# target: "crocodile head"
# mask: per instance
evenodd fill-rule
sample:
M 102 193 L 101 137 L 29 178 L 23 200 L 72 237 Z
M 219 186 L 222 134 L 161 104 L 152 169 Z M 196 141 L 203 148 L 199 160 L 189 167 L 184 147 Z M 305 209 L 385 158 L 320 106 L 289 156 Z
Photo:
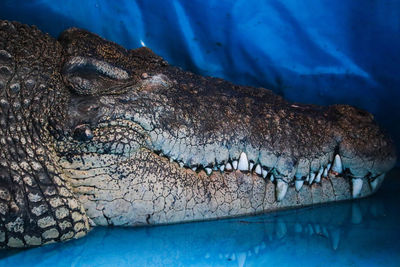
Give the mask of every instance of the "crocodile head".
M 57 41 L 34 27 L 0 20 L 0 247 L 29 247 L 81 237 L 94 225 L 136 225 L 169 223 L 236 216 L 367 196 L 378 189 L 387 171 L 395 165 L 396 157 L 392 142 L 367 112 L 346 105 L 320 106 L 290 103 L 267 89 L 234 85 L 221 79 L 202 77 L 172 66 L 146 48 L 129 51 L 88 32 L 77 29 L 66 30 Z
M 69 29 L 58 38 L 66 53 L 62 73 L 65 84 L 72 92 L 68 107 L 68 118 L 63 125 L 57 146 L 60 162 L 86 209 L 95 224 L 131 225 L 153 223 L 165 223 L 240 215 L 329 201 L 362 197 L 377 190 L 386 172 L 395 165 L 396 157 L 392 142 L 377 125 L 372 115 L 362 110 L 347 105 L 320 106 L 291 103 L 266 89 L 238 86 L 217 78 L 202 77 L 171 66 L 146 48 L 128 50 L 83 30 Z

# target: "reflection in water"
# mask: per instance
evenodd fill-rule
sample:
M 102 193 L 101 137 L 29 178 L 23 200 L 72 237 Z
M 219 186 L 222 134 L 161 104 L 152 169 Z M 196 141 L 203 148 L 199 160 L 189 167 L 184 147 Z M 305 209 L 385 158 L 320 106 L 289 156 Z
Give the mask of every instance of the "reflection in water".
M 384 186 L 375 196 L 357 201 L 337 203 L 297 210 L 293 210 L 245 218 L 154 227 L 132 228 L 96 228 L 85 238 L 62 244 L 56 244 L 34 249 L 19 251 L 2 251 L 0 265 L 11 266 L 102 266 L 268 266 L 278 264 L 282 266 L 325 266 L 329 265 L 342 266 L 346 265 L 365 266 L 396 266 L 400 261 L 400 209 L 397 203 L 400 203 L 400 183 L 396 180 L 397 176 L 393 171 Z

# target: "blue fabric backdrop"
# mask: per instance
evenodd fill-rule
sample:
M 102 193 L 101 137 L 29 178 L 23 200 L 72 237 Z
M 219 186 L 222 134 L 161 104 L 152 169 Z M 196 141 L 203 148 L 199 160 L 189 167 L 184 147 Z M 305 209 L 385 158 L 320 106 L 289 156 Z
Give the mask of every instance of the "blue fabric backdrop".
M 400 98 L 400 1 L 390 0 L 383 1 L 365 0 L 318 0 L 250 1 L 246 0 L 228 1 L 218 0 L 204 1 L 143 1 L 121 0 L 117 1 L 73 0 L 60 2 L 48 0 L 36 1 L 4 1 L 0 2 L 0 19 L 18 20 L 24 23 L 33 24 L 56 37 L 63 30 L 72 26 L 85 28 L 129 48 L 146 45 L 173 64 L 200 74 L 221 77 L 237 83 L 265 87 L 273 90 L 292 101 L 321 104 L 345 103 L 354 105 L 372 112 L 383 126 L 387 128 L 400 145 L 400 110 L 397 105 Z

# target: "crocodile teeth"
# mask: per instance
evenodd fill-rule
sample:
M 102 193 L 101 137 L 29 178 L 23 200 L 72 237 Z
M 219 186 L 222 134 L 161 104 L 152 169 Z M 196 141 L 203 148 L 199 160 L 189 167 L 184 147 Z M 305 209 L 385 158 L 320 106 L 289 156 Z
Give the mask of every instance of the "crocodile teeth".
M 212 169 L 208 167 L 206 167 L 205 170 L 208 176 L 209 175 L 212 173 Z
M 183 162 L 179 162 L 179 165 L 182 169 L 184 167 L 184 163 Z
M 232 170 L 232 166 L 231 163 L 228 162 L 225 166 L 225 168 L 227 171 L 231 171 Z
M 314 174 L 316 173 L 311 173 L 310 175 L 309 184 L 311 185 L 312 184 L 314 180 L 316 175 Z
M 278 202 L 282 201 L 286 194 L 288 188 L 288 184 L 280 179 L 277 179 L 276 190 L 276 197 Z M 274 175 L 270 176 L 273 177 L 273 176 Z
M 267 177 L 268 173 L 268 171 L 264 169 L 262 169 L 262 177 L 265 179 Z
M 238 165 L 238 169 L 242 171 L 248 171 L 249 169 L 249 164 L 246 153 L 242 152 L 240 156 Z
M 238 161 L 236 160 L 235 159 L 232 163 L 233 168 L 236 170 L 238 166 Z
M 197 170 L 197 167 L 193 167 L 192 170 L 195 171 Z
M 319 171 L 315 179 L 316 184 L 317 183 L 320 183 L 323 171 L 324 170 L 322 166 L 319 170 Z
M 339 174 L 342 173 L 343 169 L 342 162 L 340 156 L 337 154 L 334 159 L 334 162 L 332 167 L 332 171 L 333 171 Z
M 328 171 L 330 166 L 328 165 L 325 169 L 324 167 L 323 173 L 323 177 L 327 177 L 328 175 Z
M 260 165 L 261 164 L 257 164 L 255 168 L 255 172 L 259 175 L 263 174 L 262 173 L 262 169 Z
M 270 177 L 271 182 L 273 182 L 275 179 L 274 175 L 272 174 Z
M 251 161 L 249 164 L 249 170 L 251 171 L 253 169 L 254 165 L 253 161 L 252 163 Z
M 296 180 L 295 183 L 295 187 L 297 192 L 299 192 L 302 187 L 304 183 L 304 181 L 302 180 Z
M 219 169 L 220 169 L 221 172 L 223 172 L 225 168 L 225 165 L 221 165 Z
M 372 190 L 375 191 L 379 188 L 383 181 L 384 180 L 385 174 L 381 174 L 372 181 L 370 183 Z
M 359 178 L 353 178 L 352 181 L 352 194 L 353 198 L 357 198 L 359 195 L 361 191 L 363 183 L 363 180 Z

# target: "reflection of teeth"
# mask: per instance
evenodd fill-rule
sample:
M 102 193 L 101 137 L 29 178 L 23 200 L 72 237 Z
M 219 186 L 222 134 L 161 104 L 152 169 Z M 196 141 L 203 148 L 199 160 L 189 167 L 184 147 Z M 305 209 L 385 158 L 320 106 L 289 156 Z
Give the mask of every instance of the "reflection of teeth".
M 325 237 L 328 238 L 329 238 L 329 234 L 327 229 L 324 225 L 322 228 L 322 232 Z
M 353 178 L 352 181 L 352 197 L 355 198 L 359 197 L 359 195 L 361 191 L 363 183 L 363 180 L 358 178 Z
M 301 233 L 302 231 L 302 227 L 300 223 L 295 223 L 294 230 L 296 233 Z
M 286 236 L 287 232 L 287 227 L 285 222 L 281 220 L 278 220 L 276 227 L 277 227 L 276 232 L 277 238 L 280 239 Z
M 308 224 L 308 232 L 310 236 L 314 234 L 314 230 L 311 224 Z
M 339 245 L 340 239 L 340 231 L 339 229 L 335 229 L 330 231 L 330 235 L 333 249 L 336 250 L 337 250 Z
M 362 221 L 362 212 L 358 204 L 357 203 L 353 203 L 352 206 L 352 217 L 351 222 L 354 224 L 360 224 Z
M 260 247 L 258 246 L 257 245 L 254 249 L 255 254 L 257 255 L 259 252 Z
M 287 192 L 288 186 L 288 184 L 280 179 L 277 179 L 276 190 L 276 197 L 278 202 L 283 200 Z M 273 176 L 272 174 L 271 177 Z
M 238 267 L 243 267 L 245 263 L 246 259 L 247 256 L 245 252 L 242 252 L 237 254 L 238 263 Z
M 315 224 L 314 227 L 316 233 L 319 234 L 321 233 L 321 228 L 319 224 Z
M 342 163 L 340 156 L 337 154 L 334 159 L 334 162 L 332 167 L 332 171 L 333 171 L 339 174 L 342 173 L 343 170 Z

